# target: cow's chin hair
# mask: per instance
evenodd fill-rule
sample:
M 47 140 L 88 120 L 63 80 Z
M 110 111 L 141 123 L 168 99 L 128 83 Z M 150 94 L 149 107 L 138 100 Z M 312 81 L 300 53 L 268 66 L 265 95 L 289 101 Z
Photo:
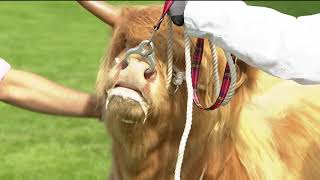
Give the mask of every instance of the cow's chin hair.
M 107 99 L 105 118 L 109 121 L 117 121 L 130 124 L 131 123 L 144 123 L 146 119 L 146 115 L 147 115 L 143 109 L 140 103 L 134 100 L 127 98 L 119 96 L 112 96 Z
M 119 120 L 124 123 L 135 124 L 140 122 L 144 123 L 147 118 L 149 106 L 145 99 L 143 98 L 141 94 L 134 90 L 122 87 L 111 88 L 107 93 L 106 106 L 106 111 L 107 119 L 114 120 L 118 121 Z

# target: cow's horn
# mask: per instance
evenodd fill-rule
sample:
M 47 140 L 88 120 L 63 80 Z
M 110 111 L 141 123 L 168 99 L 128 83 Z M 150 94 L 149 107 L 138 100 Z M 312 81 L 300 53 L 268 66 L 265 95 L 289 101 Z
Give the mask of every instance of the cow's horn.
M 110 5 L 103 1 L 78 1 L 78 3 L 101 20 L 109 25 L 113 27 L 116 25 L 119 20 L 119 10 Z

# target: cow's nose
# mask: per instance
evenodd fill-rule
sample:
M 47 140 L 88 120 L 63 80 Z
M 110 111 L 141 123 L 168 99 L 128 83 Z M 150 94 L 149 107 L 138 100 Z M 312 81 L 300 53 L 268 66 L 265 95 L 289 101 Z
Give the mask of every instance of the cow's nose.
M 130 58 L 130 60 L 128 62 L 124 61 L 121 62 L 121 72 L 129 75 L 130 73 L 130 76 L 138 76 L 138 78 L 144 77 L 144 79 L 149 80 L 153 79 L 156 75 L 156 70 L 155 70 L 152 72 L 148 71 L 148 70 L 150 67 L 150 65 L 146 62 L 142 60 L 135 58 Z

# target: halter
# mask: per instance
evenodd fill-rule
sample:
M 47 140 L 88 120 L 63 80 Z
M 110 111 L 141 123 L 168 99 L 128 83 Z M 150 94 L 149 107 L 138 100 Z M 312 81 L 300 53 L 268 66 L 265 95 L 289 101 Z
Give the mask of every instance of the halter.
M 197 94 L 197 90 L 204 45 L 204 39 L 198 37 L 195 52 L 191 61 L 191 47 L 190 38 L 185 28 L 184 34 L 185 48 L 185 56 L 186 64 L 185 73 L 181 72 L 180 70 L 173 66 L 172 39 L 173 30 L 172 25 L 172 21 L 168 17 L 168 35 L 167 48 L 168 62 L 166 86 L 169 89 L 171 82 L 177 86 L 173 94 L 178 90 L 178 88 L 185 79 L 187 86 L 187 91 L 188 95 L 187 102 L 186 124 L 182 135 L 179 147 L 178 155 L 176 163 L 174 179 L 176 180 L 180 180 L 182 163 L 183 163 L 184 152 L 192 124 L 192 118 L 193 102 L 199 108 L 205 110 L 214 110 L 222 105 L 226 105 L 231 99 L 235 91 L 236 85 L 236 71 L 234 63 L 230 53 L 225 53 L 227 61 L 223 77 L 222 84 L 220 85 L 218 70 L 218 59 L 215 46 L 213 42 L 209 41 L 213 65 L 213 71 L 215 86 L 215 90 L 217 98 L 211 106 L 205 107 L 200 104 L 198 95 Z M 152 34 L 150 38 L 141 42 L 138 46 L 130 49 L 126 53 L 124 63 L 129 64 L 129 56 L 133 54 L 139 54 L 145 58 L 150 67 L 146 72 L 149 73 L 154 72 L 155 68 L 155 60 L 153 40 L 156 33 L 159 29 L 166 15 L 174 1 L 172 0 L 166 0 L 164 5 L 162 14 L 160 18 L 154 26 Z M 206 168 L 206 166 L 203 170 L 199 180 L 203 178 Z
M 155 70 L 155 61 L 154 46 L 153 42 L 150 40 L 144 40 L 136 47 L 129 49 L 126 53 L 124 61 L 126 65 L 128 65 L 130 61 L 130 55 L 135 54 L 137 54 L 145 58 L 146 58 L 146 62 L 149 64 L 149 68 L 147 69 L 146 73 L 153 73 Z

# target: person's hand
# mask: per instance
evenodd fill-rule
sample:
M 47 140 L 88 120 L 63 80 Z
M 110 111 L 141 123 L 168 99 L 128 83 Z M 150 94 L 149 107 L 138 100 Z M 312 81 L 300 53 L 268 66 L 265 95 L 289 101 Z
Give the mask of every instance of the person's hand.
M 171 18 L 171 19 L 175 25 L 180 26 L 182 26 L 184 23 L 184 13 L 185 7 L 187 3 L 187 1 L 181 1 L 175 0 L 172 5 L 168 13 L 168 14 Z

